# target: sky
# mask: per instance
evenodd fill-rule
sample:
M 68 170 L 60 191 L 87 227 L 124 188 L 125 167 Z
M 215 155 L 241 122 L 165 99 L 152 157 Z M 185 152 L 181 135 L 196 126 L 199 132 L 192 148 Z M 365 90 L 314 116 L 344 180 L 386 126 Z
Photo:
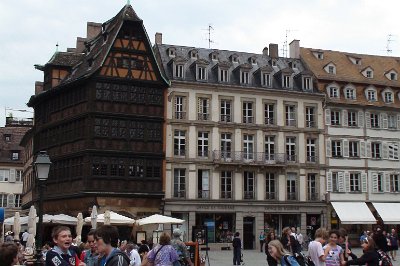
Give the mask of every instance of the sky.
M 154 43 L 154 34 L 160 31 L 163 35 L 163 43 L 200 47 L 208 47 L 208 29 L 211 24 L 211 48 L 254 53 L 260 53 L 270 43 L 277 43 L 280 50 L 287 38 L 288 44 L 294 39 L 300 40 L 300 46 L 357 53 L 400 56 L 400 31 L 398 16 L 400 1 L 392 0 L 258 0 L 204 0 L 200 1 L 186 0 L 129 0 L 137 14 L 143 21 L 151 42 Z M 104 22 L 116 15 L 128 0 L 0 0 L 0 126 L 4 125 L 5 115 L 12 112 L 14 116 L 29 117 L 32 112 L 19 112 L 14 110 L 31 110 L 25 105 L 34 91 L 34 81 L 43 81 L 43 72 L 34 69 L 34 64 L 45 64 L 55 52 L 57 42 L 59 51 L 65 51 L 69 47 L 76 47 L 76 37 L 86 37 L 86 21 Z M 388 42 L 392 53 L 387 53 Z

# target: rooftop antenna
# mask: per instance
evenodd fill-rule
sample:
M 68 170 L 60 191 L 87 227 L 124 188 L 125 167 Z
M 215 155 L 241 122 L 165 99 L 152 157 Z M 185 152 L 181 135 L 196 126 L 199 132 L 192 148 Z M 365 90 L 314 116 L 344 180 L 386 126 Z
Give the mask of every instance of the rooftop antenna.
M 285 34 L 285 38 L 284 43 L 281 50 L 282 54 L 282 56 L 287 58 L 288 56 L 288 36 L 290 32 L 298 31 L 296 30 L 286 29 Z
M 393 42 L 395 41 L 391 38 L 395 36 L 391 34 L 388 34 L 387 39 L 386 48 L 385 50 L 388 56 L 389 55 L 391 54 L 393 50 L 392 50 L 390 45 L 392 41 Z
M 56 52 L 58 52 L 59 45 L 57 41 L 56 46 Z
M 211 31 L 214 30 L 214 29 L 211 24 L 209 24 L 207 29 L 203 29 L 208 31 L 208 39 L 207 37 L 208 44 L 208 48 L 211 48 L 211 43 L 215 43 L 211 38 Z

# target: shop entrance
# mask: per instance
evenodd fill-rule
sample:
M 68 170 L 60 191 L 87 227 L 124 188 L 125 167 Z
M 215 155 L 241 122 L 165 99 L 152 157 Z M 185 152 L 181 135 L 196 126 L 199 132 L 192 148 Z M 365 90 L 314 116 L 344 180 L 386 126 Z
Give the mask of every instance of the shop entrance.
M 254 245 L 255 237 L 254 228 L 255 218 L 253 217 L 244 217 L 243 222 L 243 248 L 246 249 L 254 249 Z

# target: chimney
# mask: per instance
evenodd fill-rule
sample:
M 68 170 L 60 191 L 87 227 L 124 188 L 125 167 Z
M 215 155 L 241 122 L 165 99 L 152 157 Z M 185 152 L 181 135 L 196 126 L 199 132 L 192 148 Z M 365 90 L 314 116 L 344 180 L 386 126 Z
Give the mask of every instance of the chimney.
M 42 92 L 43 92 L 43 82 L 37 81 L 35 81 L 35 95 L 37 95 Z
M 91 22 L 87 22 L 87 39 L 92 39 L 98 35 L 102 30 L 102 24 L 100 23 Z
M 87 40 L 86 38 L 78 37 L 77 36 L 76 47 L 76 52 L 78 53 L 82 53 L 85 49 L 85 41 Z
M 300 41 L 298 40 L 293 40 L 289 45 L 289 52 L 290 52 L 289 54 L 291 58 L 294 58 L 299 59 L 300 57 Z
M 269 46 L 269 56 L 272 58 L 279 58 L 278 49 L 278 44 L 276 44 L 270 43 Z
M 264 56 L 268 56 L 268 47 L 264 47 L 263 51 L 262 49 L 262 53 Z
M 155 44 L 160 45 L 162 44 L 162 33 L 157 32 L 155 35 Z

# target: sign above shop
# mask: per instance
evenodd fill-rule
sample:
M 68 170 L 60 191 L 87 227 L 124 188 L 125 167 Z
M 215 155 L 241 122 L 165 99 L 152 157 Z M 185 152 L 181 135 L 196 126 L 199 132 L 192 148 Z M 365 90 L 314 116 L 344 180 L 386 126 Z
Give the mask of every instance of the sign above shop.
M 274 211 L 295 211 L 300 209 L 300 207 L 298 206 L 265 206 L 265 210 Z
M 198 207 L 197 205 L 197 210 L 203 210 L 201 209 L 206 210 L 234 210 L 235 208 L 235 206 L 231 205 L 199 205 Z

